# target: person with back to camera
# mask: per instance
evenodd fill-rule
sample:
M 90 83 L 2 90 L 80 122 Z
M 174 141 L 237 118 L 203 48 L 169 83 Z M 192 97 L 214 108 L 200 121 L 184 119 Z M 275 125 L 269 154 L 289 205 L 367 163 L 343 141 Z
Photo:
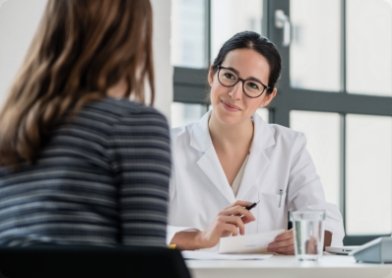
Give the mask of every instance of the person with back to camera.
M 255 32 L 245 31 L 237 34 L 224 43 L 209 70 L 208 81 L 211 88 L 210 95 L 212 110 L 208 112 L 197 122 L 186 126 L 173 129 L 172 136 L 173 166 L 169 215 L 168 241 L 182 249 L 194 249 L 214 247 L 221 237 L 265 232 L 273 230 L 286 229 L 268 245 L 268 251 L 284 254 L 294 254 L 293 231 L 288 229 L 288 211 L 302 209 L 327 209 L 326 232 L 326 245 L 330 244 L 331 239 L 336 244 L 341 244 L 343 233 L 340 213 L 326 203 L 322 186 L 311 158 L 305 148 L 305 138 L 303 134 L 281 126 L 264 122 L 256 112 L 258 108 L 265 107 L 273 100 L 277 93 L 276 85 L 281 69 L 281 57 L 273 43 Z M 247 210 L 247 206 L 256 201 L 260 202 L 251 210 Z
M 19 74 L 0 113 L 0 246 L 21 246 L 47 244 L 116 246 L 166 246 L 167 205 L 171 167 L 170 140 L 169 128 L 165 117 L 153 108 L 145 105 L 144 87 L 147 79 L 151 90 L 150 105 L 154 100 L 154 80 L 152 54 L 152 9 L 149 0 L 50 0 L 47 4 L 42 20 Z

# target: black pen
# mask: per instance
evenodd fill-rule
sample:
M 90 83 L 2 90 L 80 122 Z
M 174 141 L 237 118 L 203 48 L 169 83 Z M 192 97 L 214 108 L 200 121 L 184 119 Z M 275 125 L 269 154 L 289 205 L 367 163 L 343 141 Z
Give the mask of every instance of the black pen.
M 257 205 L 260 201 L 259 199 L 258 201 L 253 203 L 248 206 L 244 207 L 248 210 L 250 210 L 257 206 Z

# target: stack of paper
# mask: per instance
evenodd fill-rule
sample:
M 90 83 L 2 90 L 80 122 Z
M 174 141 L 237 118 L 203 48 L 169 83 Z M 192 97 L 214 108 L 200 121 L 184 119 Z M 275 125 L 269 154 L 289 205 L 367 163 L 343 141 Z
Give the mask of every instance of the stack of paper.
M 269 254 L 220 254 L 216 252 L 211 251 L 207 251 L 197 250 L 195 251 L 182 251 L 182 254 L 185 259 L 190 260 L 262 260 L 270 258 L 273 255 Z
M 285 230 L 274 230 L 270 231 L 256 234 L 245 235 L 239 236 L 225 237 L 220 239 L 219 249 L 219 253 L 263 253 L 267 252 L 267 247 L 269 243 L 273 241 L 276 236 Z

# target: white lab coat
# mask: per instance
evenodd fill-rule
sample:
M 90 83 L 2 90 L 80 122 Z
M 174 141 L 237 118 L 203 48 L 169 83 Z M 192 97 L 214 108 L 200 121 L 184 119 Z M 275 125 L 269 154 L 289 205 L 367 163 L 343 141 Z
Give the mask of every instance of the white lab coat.
M 279 229 L 288 229 L 288 211 L 302 209 L 327 209 L 327 217 L 324 228 L 333 232 L 333 245 L 341 245 L 344 233 L 340 212 L 326 203 L 323 188 L 311 158 L 305 147 L 306 141 L 303 134 L 275 124 L 267 124 L 255 113 L 254 118 L 254 136 L 248 160 L 237 196 L 235 196 L 222 168 L 212 143 L 208 128 L 208 121 L 210 113 L 206 113 L 198 122 L 172 130 L 173 169 L 170 192 L 169 225 L 174 226 L 191 227 L 203 230 L 211 225 L 220 211 L 237 200 L 261 201 L 252 211 L 257 221 L 245 225 L 245 233 L 250 234 Z M 169 240 L 173 234 L 168 234 Z

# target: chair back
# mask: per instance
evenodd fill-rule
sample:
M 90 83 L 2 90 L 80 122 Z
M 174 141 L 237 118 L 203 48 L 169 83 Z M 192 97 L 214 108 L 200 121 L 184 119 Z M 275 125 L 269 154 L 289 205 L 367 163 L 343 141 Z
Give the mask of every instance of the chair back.
M 65 277 L 69 278 L 76 277 L 106 277 L 110 278 L 125 277 L 129 278 L 134 277 L 154 277 L 187 278 L 191 277 L 190 273 L 185 263 L 180 251 L 162 247 L 118 247 L 114 248 L 106 247 L 54 246 L 41 246 L 39 247 L 4 247 L 0 248 L 0 277 L 14 278 L 15 277 L 35 277 L 46 278 Z

